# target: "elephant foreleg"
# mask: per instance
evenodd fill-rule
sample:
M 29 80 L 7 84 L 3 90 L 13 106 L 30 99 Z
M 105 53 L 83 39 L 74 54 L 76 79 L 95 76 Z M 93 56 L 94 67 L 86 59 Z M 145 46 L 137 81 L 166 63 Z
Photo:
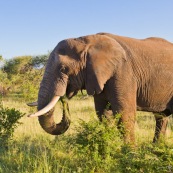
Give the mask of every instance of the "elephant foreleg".
M 124 138 L 125 143 L 127 144 L 131 144 L 133 145 L 135 141 L 135 126 L 136 110 L 135 97 L 128 97 L 132 99 L 129 102 L 126 96 L 126 98 L 122 100 L 124 100 L 125 101 L 118 104 L 117 105 L 117 100 L 119 99 L 112 99 L 111 105 L 112 105 L 113 116 L 114 114 L 118 119 L 116 120 L 119 120 L 117 126 L 118 124 L 118 128 L 122 134 Z M 127 97 L 127 94 L 126 95 Z
M 96 113 L 100 121 L 102 121 L 103 116 L 107 118 L 108 118 L 113 115 L 110 103 L 105 99 L 103 95 L 95 95 L 94 97 L 95 107 Z
M 129 112 L 127 113 L 123 113 L 120 119 L 119 120 L 118 124 L 118 128 L 124 137 L 124 139 L 125 143 L 134 144 L 135 138 L 135 128 L 134 130 L 135 124 L 135 112 Z
M 157 142 L 161 135 L 165 136 L 167 126 L 168 122 L 168 117 L 164 117 L 163 115 L 157 115 L 159 114 L 155 115 L 156 125 L 155 129 L 155 133 L 153 141 L 154 143 Z

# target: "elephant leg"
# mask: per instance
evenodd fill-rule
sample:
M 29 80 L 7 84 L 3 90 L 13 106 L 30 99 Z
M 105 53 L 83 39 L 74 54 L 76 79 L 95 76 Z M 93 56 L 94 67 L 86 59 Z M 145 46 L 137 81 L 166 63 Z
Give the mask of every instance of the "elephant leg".
M 111 108 L 111 106 L 107 100 L 105 98 L 103 94 L 99 94 L 101 95 L 95 95 L 94 97 L 95 107 L 96 113 L 100 121 L 102 121 L 103 116 L 106 116 L 104 117 L 108 118 L 112 115 L 113 115 Z
M 160 137 L 160 135 L 166 136 L 165 135 L 168 122 L 168 117 L 164 117 L 163 115 L 158 116 L 158 115 L 159 114 L 155 115 L 156 125 L 155 129 L 155 133 L 153 141 L 154 143 L 157 142 Z
M 125 102 L 117 104 L 117 100 L 112 98 L 111 103 L 113 114 L 114 115 L 119 119 L 118 122 L 118 128 L 123 136 L 124 138 L 124 142 L 127 144 L 131 144 L 133 145 L 135 141 L 135 128 L 136 110 L 135 97 L 129 97 L 130 100 L 128 101 L 128 97 L 125 97 L 127 98 L 122 100 Z
M 124 137 L 125 144 L 126 143 L 133 144 L 135 140 L 135 113 L 133 112 L 130 113 L 129 111 L 127 114 L 124 112 L 119 120 L 118 124 L 118 128 Z

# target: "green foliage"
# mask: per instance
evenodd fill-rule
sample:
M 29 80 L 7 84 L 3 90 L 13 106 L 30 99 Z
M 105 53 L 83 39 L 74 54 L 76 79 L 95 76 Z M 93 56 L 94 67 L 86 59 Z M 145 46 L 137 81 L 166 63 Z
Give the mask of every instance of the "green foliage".
M 145 173 L 165 173 L 173 171 L 173 153 L 172 146 L 170 146 L 165 143 L 154 144 L 148 143 L 144 143 L 138 147 L 134 148 L 123 143 L 122 136 L 117 129 L 116 126 L 118 120 L 116 119 L 109 120 L 103 119 L 103 122 L 101 123 L 96 120 L 92 120 L 87 122 L 81 120 L 80 125 L 77 129 L 77 133 L 73 136 L 67 140 L 69 150 L 74 152 L 73 156 L 75 165 L 79 166 L 74 167 L 74 171 L 78 172 L 101 172 L 105 173 L 118 172 L 127 173 L 125 172 L 134 173 L 138 172 Z
M 9 90 L 9 83 L 10 83 L 7 77 L 8 76 L 7 73 L 2 69 L 4 68 L 2 68 L 5 62 L 5 61 L 2 57 L 1 55 L 0 58 L 0 95 L 6 95 L 8 90 Z
M 76 147 L 76 153 L 80 159 L 81 160 L 82 158 L 82 160 L 85 165 L 83 165 L 85 168 L 90 170 L 99 172 L 104 170 L 105 172 L 110 171 L 114 160 L 113 159 L 114 153 L 119 152 L 122 144 L 121 135 L 116 127 L 117 121 L 117 119 L 113 119 L 113 118 L 108 120 L 103 118 L 103 122 L 100 122 L 96 120 L 92 120 L 86 123 L 85 121 L 81 120 L 80 125 L 81 126 L 77 128 L 77 133 L 75 137 L 74 138 L 74 144 Z
M 23 98 L 27 101 L 34 100 L 36 99 L 38 94 L 38 90 L 43 74 L 45 65 L 47 61 L 48 57 L 48 55 L 43 55 L 34 57 L 30 56 L 26 56 L 16 57 L 12 59 L 6 61 L 4 66 L 3 67 L 0 71 L 0 81 L 3 81 L 3 87 L 6 88 L 10 88 L 10 92 L 13 96 L 17 96 L 19 98 Z
M 31 56 L 24 56 L 20 57 L 16 57 L 7 61 L 6 62 L 3 68 L 6 73 L 7 73 L 9 78 L 13 77 L 11 76 L 13 75 L 25 73 L 27 71 L 28 71 L 32 68 L 31 64 L 32 58 Z
M 0 70 L 0 94 L 3 95 L 3 93 L 7 91 L 9 89 L 10 83 L 10 82 L 7 77 L 7 73 L 6 73 L 2 70 Z
M 173 153 L 172 144 L 164 143 L 154 144 L 147 142 L 141 144 L 134 148 L 132 148 L 124 144 L 119 133 L 114 125 L 116 124 L 116 119 L 113 123 L 106 120 L 101 123 L 96 120 L 91 120 L 88 122 L 81 121 L 76 133 L 58 136 L 54 140 L 44 133 L 35 135 L 24 135 L 22 130 L 22 136 L 9 145 L 8 151 L 4 150 L 0 152 L 0 172 L 6 173 L 11 172 L 32 172 L 36 173 L 42 172 L 46 173 L 55 172 L 59 172 L 70 173 L 68 172 L 85 173 L 128 173 L 166 173 L 173 172 Z M 28 118 L 27 123 L 28 125 Z
M 138 113 L 137 120 L 137 126 L 135 130 L 137 138 L 137 145 L 133 148 L 124 144 L 122 137 L 116 127 L 117 122 L 121 115 L 118 115 L 116 119 L 103 119 L 102 124 L 97 120 L 95 113 L 93 119 L 93 103 L 91 97 L 87 97 L 87 99 L 81 99 L 82 95 L 79 95 L 69 102 L 70 106 L 72 122 L 68 131 L 63 135 L 55 137 L 45 133 L 40 127 L 37 119 L 29 119 L 23 116 L 22 120 L 23 124 L 16 129 L 16 127 L 21 123 L 16 123 L 11 136 L 9 138 L 11 142 L 6 141 L 0 137 L 0 172 L 6 173 L 13 172 L 19 172 L 23 173 L 30 172 L 38 173 L 42 172 L 47 173 L 53 172 L 74 173 L 128 173 L 169 173 L 173 172 L 173 150 L 172 133 L 173 129 L 171 124 L 173 120 L 169 123 L 167 136 L 163 141 L 156 144 L 152 144 L 152 140 L 155 126 L 154 115 L 143 113 Z M 26 92 L 26 96 L 27 98 L 27 92 L 29 92 L 36 88 L 27 88 L 27 83 L 31 82 L 29 85 L 33 86 L 32 81 L 35 82 L 34 78 L 39 77 L 40 69 L 36 69 L 37 71 L 28 71 L 28 75 L 24 75 L 22 85 L 23 91 L 19 88 L 18 92 L 22 93 Z M 4 105 L 14 107 L 28 113 L 32 110 L 25 105 L 25 101 L 22 97 L 22 101 L 14 100 L 8 97 L 3 99 Z M 0 108 L 0 121 L 2 125 L 2 115 L 4 115 L 7 119 L 7 109 L 10 110 L 8 114 L 12 117 L 11 121 L 15 120 L 14 116 L 17 109 L 9 108 Z M 83 118 L 78 126 L 74 128 L 77 125 L 78 117 Z M 8 146 L 8 150 L 2 149 L 3 145 Z M 20 79 L 23 74 L 21 74 L 15 77 Z M 56 107 L 60 106 L 59 102 Z M 32 74 L 36 73 L 36 77 Z M 16 87 L 14 91 L 18 91 Z
M 0 106 L 0 147 L 2 147 L 7 144 L 10 139 L 12 138 L 14 131 L 20 123 L 19 124 L 19 120 L 24 114 L 14 108 L 4 108 L 2 104 Z
M 2 55 L 0 55 L 0 61 L 4 60 L 3 59 Z
M 47 61 L 49 56 L 49 52 L 48 55 L 46 55 L 36 56 L 32 58 L 32 63 L 31 63 L 34 68 L 38 68 L 39 69 L 45 67 Z
M 119 167 L 120 172 L 124 172 L 124 173 L 128 172 L 133 173 L 139 172 L 143 173 L 147 172 L 148 173 L 158 173 L 162 172 L 163 173 L 172 172 L 173 170 L 173 153 L 171 147 L 166 144 L 158 144 L 154 145 L 144 143 L 135 150 L 125 147 L 122 148 L 122 151 L 118 157 L 119 165 L 118 169 Z
M 3 70 L 7 73 L 9 78 L 11 78 L 11 76 L 21 74 L 25 74 L 27 72 L 31 71 L 35 69 L 40 69 L 44 67 L 47 61 L 49 55 L 43 55 L 39 56 L 34 56 L 36 57 L 28 56 L 22 56 L 16 57 L 12 59 L 6 61 L 5 65 L 3 66 Z
M 7 79 L 7 73 L 6 73 L 1 70 L 0 71 L 0 81 L 3 81 Z

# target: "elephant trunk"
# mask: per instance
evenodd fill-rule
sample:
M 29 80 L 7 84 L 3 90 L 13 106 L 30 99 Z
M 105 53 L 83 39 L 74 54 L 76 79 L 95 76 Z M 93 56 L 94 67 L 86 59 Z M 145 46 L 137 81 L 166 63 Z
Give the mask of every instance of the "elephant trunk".
M 60 99 L 62 103 L 63 109 L 63 116 L 61 122 L 57 124 L 55 123 L 53 113 L 54 112 L 54 108 L 53 107 L 50 111 L 43 115 L 39 116 L 39 122 L 42 128 L 48 133 L 54 135 L 60 135 L 64 133 L 69 128 L 70 124 L 70 116 L 68 104 L 66 100 L 62 97 Z
M 62 134 L 69 128 L 70 124 L 70 115 L 67 101 L 65 99 L 63 96 L 65 94 L 67 83 L 67 79 L 69 79 L 65 76 L 59 80 L 61 81 L 55 85 L 48 85 L 47 79 L 45 77 L 43 80 L 41 84 L 41 85 L 38 98 L 38 112 L 27 116 L 30 117 L 39 117 L 39 122 L 42 128 L 48 133 L 54 135 L 58 135 Z M 54 120 L 54 109 L 55 105 L 59 99 L 62 103 L 63 109 L 63 115 L 62 119 L 60 123 L 56 124 Z M 55 91 L 54 93 L 49 91 Z M 32 102 L 31 105 L 33 105 Z M 57 86 L 59 87 L 54 87 Z
M 57 59 L 55 56 L 55 52 L 53 51 L 50 55 L 49 59 L 47 63 L 45 71 L 42 82 L 41 81 L 38 97 L 38 103 L 28 104 L 32 106 L 34 106 L 38 104 L 37 109 L 38 107 L 38 112 L 30 115 L 27 117 L 34 117 L 38 116 L 39 122 L 42 128 L 48 133 L 54 135 L 58 135 L 62 134 L 69 128 L 70 124 L 70 122 L 68 104 L 64 98 L 62 97 L 65 95 L 68 81 L 68 76 L 59 70 L 60 68 L 57 63 Z M 55 105 L 59 99 L 61 100 L 63 108 L 63 115 L 62 119 L 60 123 L 56 124 L 54 120 L 54 109 Z

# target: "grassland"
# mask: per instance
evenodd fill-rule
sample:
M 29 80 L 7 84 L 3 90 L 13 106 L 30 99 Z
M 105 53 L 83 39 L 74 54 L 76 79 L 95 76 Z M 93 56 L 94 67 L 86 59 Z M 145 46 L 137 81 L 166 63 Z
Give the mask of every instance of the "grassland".
M 37 118 L 30 119 L 25 116 L 21 119 L 22 124 L 15 130 L 14 137 L 9 144 L 8 149 L 0 149 L 0 173 L 88 173 L 92 172 L 105 173 L 113 172 L 122 173 L 132 172 L 153 173 L 168 173 L 173 172 L 173 127 L 172 118 L 170 118 L 166 137 L 156 144 L 152 144 L 152 140 L 154 135 L 155 124 L 154 117 L 151 113 L 138 112 L 135 130 L 136 136 L 136 148 L 131 148 L 123 144 L 121 137 L 115 127 L 110 127 L 110 129 L 105 126 L 100 124 L 98 121 L 94 111 L 94 106 L 92 97 L 88 97 L 87 99 L 81 99 L 77 97 L 69 101 L 71 113 L 71 125 L 68 131 L 63 135 L 55 137 L 45 133 L 39 125 Z M 31 108 L 27 107 L 24 101 L 20 99 L 13 99 L 3 98 L 3 105 L 7 107 L 13 107 L 27 114 L 35 111 L 35 108 Z M 55 118 L 57 122 L 61 120 L 62 111 L 60 102 L 58 103 L 55 111 L 57 116 Z

